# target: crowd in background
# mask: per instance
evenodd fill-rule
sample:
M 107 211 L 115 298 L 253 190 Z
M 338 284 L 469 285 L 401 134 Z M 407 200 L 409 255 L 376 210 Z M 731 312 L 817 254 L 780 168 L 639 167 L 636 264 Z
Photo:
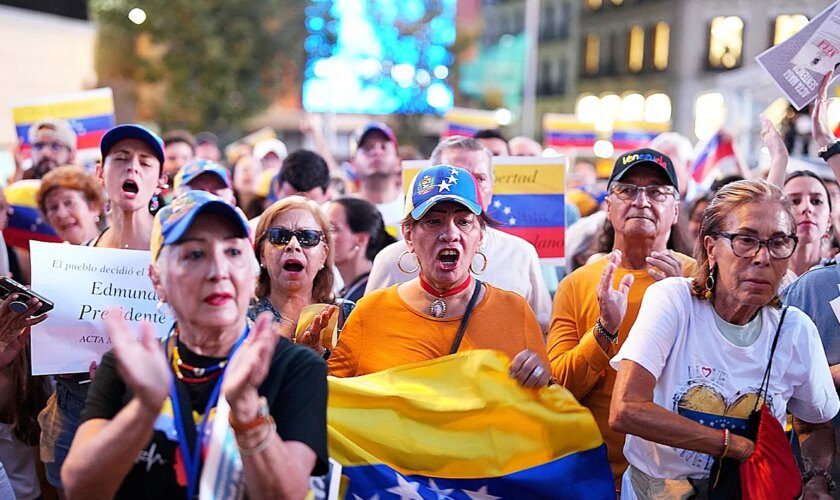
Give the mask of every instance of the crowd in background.
M 65 121 L 48 118 L 30 127 L 31 158 L 21 161 L 12 182 L 38 181 L 33 203 L 65 244 L 151 251 L 150 275 L 155 291 L 177 322 L 162 346 L 149 332 L 113 319 L 106 324 L 115 348 L 101 360 L 91 360 L 89 372 L 32 377 L 29 331 L 46 316 L 32 316 L 41 304 L 33 298 L 22 311 L 10 309 L 14 294 L 0 303 L 0 498 L 117 496 L 134 497 L 193 495 L 202 466 L 202 443 L 213 415 L 228 414 L 245 470 L 240 485 L 249 496 L 304 496 L 309 476 L 326 472 L 326 375 L 353 377 L 469 349 L 496 348 L 511 357 L 510 376 L 525 388 L 559 384 L 591 411 L 605 440 L 617 491 L 625 498 L 686 498 L 709 491 L 711 471 L 760 456 L 750 415 L 763 410 L 787 432 L 799 458 L 795 478 L 809 498 L 830 498 L 838 477 L 834 420 L 840 409 L 840 272 L 835 259 L 840 251 L 840 146 L 825 122 L 827 76 L 812 112 L 812 140 L 834 177 L 787 169 L 790 139 L 765 119 L 760 135 L 772 158 L 769 172 L 725 176 L 704 187 L 690 177 L 695 146 L 680 134 L 666 132 L 641 149 L 622 153 L 605 179 L 583 158 L 568 168 L 565 215 L 567 269 L 543 266 L 533 245 L 500 229 L 487 212 L 494 194 L 493 157 L 542 155 L 542 146 L 526 136 L 507 140 L 498 129 L 442 139 L 431 153 L 429 166 L 403 187 L 400 143 L 385 123 L 370 123 L 355 135 L 352 157 L 339 163 L 313 127 L 303 126 L 317 148 L 291 151 L 277 138 L 233 145 L 226 156 L 213 133 L 166 132 L 160 136 L 141 125 L 118 125 L 103 137 L 95 171 L 76 165 L 76 135 Z M 27 246 L 0 245 L 0 273 L 28 285 L 32 275 Z M 9 205 L 0 197 L 0 226 L 6 223 Z

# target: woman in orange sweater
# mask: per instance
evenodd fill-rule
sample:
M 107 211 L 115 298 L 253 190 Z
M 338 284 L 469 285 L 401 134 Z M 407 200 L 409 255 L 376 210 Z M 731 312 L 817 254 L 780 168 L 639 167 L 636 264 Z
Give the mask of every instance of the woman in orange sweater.
M 467 170 L 445 165 L 426 168 L 413 179 L 407 199 L 403 231 L 409 250 L 400 257 L 401 270 L 419 266 L 419 278 L 365 295 L 348 319 L 334 352 L 328 357 L 329 374 L 340 377 L 358 376 L 402 365 L 436 358 L 462 350 L 477 349 L 497 349 L 513 358 L 509 374 L 525 387 L 537 387 L 547 385 L 549 374 L 545 343 L 538 323 L 527 302 L 517 294 L 496 288 L 473 278 L 471 274 L 479 274 L 486 266 L 486 258 L 479 250 L 485 227 L 494 222 L 483 212 L 477 181 Z M 318 322 L 313 322 L 313 332 L 306 330 L 300 339 L 324 353 L 319 341 Z

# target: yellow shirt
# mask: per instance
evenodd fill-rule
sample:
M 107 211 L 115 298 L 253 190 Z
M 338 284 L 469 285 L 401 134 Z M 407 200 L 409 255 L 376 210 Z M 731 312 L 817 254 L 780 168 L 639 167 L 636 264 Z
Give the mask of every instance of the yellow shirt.
M 597 288 L 608 259 L 603 257 L 576 270 L 560 282 L 555 296 L 552 319 L 548 334 L 548 354 L 553 376 L 561 384 L 571 391 L 581 404 L 590 409 L 599 427 L 607 445 L 609 459 L 618 488 L 627 463 L 623 455 L 624 434 L 612 431 L 608 424 L 609 410 L 616 373 L 608 364 L 623 343 L 637 317 L 644 292 L 655 281 L 646 270 L 633 270 L 618 268 L 614 275 L 613 287 L 616 288 L 625 275 L 632 274 L 635 280 L 629 290 L 627 311 L 618 331 L 618 344 L 610 346 L 609 352 L 603 352 L 595 337 L 594 326 L 600 315 L 600 309 L 597 299 Z M 695 260 L 678 252 L 677 256 L 682 262 L 683 276 L 689 276 L 694 272 Z
M 445 318 L 436 318 L 413 309 L 401 299 L 395 285 L 368 294 L 361 299 L 345 325 L 334 351 L 328 360 L 328 374 L 339 377 L 359 376 L 406 364 L 428 360 L 448 355 L 460 325 L 462 315 Z M 512 358 L 524 349 L 534 351 L 547 363 L 545 342 L 538 322 L 528 303 L 518 294 L 485 284 L 486 292 L 482 300 L 475 306 L 458 351 L 477 349 L 495 349 L 505 353 Z

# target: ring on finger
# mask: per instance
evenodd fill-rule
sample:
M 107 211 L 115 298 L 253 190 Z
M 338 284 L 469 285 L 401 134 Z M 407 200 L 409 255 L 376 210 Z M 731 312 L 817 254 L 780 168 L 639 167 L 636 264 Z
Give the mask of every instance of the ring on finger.
M 544 370 L 542 366 L 538 366 L 532 371 L 531 376 L 538 379 L 539 378 L 544 374 Z

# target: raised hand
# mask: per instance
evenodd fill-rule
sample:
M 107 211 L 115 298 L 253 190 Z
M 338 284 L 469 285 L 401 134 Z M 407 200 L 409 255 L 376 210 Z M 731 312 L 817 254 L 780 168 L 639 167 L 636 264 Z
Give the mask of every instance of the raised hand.
M 326 351 L 322 342 L 321 335 L 324 329 L 329 323 L 332 316 L 338 308 L 335 306 L 327 305 L 315 316 L 311 324 L 304 329 L 300 336 L 296 339 L 296 343 L 302 344 L 314 349 L 317 353 L 322 354 Z
M 651 252 L 650 256 L 646 258 L 646 262 L 651 266 L 647 271 L 656 281 L 669 277 L 682 276 L 682 262 L 676 257 L 675 253 L 669 250 L 665 250 L 661 252 Z
M 259 408 L 259 396 L 256 390 L 266 378 L 277 342 L 274 330 L 272 313 L 264 312 L 258 316 L 254 326 L 249 335 L 243 342 L 230 361 L 225 371 L 222 389 L 222 393 L 230 405 L 234 420 L 241 422 L 247 422 L 256 418 Z
M 816 98 L 813 105 L 812 118 L 812 132 L 814 140 L 820 148 L 827 146 L 835 142 L 835 138 L 828 124 L 827 111 L 828 100 L 827 95 L 828 87 L 833 76 L 833 71 L 829 71 L 823 78 Z
M 144 407 L 151 412 L 158 413 L 169 392 L 172 375 L 172 371 L 168 363 L 162 347 L 155 335 L 151 323 L 143 322 L 140 329 L 141 333 L 139 340 L 135 331 L 123 318 L 119 309 L 111 309 L 105 320 L 105 326 L 112 342 L 118 370 L 124 382 Z
M 0 347 L 0 369 L 2 369 L 13 362 L 25 347 L 29 339 L 30 331 L 28 328 L 22 333 L 4 345 Z
M 608 260 L 597 289 L 597 296 L 600 309 L 600 318 L 602 326 L 611 333 L 617 332 L 626 312 L 629 290 L 634 280 L 632 273 L 624 276 L 617 289 L 613 289 L 612 282 L 617 268 L 622 259 L 622 252 L 616 249 L 608 255 Z
M 509 372 L 511 377 L 517 380 L 520 385 L 527 388 L 540 387 L 547 385 L 549 378 L 549 369 L 538 355 L 532 351 L 525 349 L 517 354 L 512 361 L 510 367 Z

